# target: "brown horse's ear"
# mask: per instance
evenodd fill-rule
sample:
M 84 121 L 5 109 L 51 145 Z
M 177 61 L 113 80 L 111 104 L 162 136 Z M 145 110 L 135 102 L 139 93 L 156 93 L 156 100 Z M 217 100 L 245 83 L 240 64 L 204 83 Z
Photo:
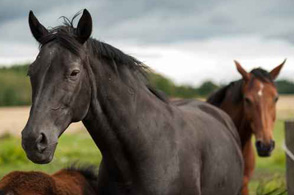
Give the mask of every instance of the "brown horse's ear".
M 28 18 L 30 29 L 35 39 L 39 42 L 40 42 L 41 38 L 46 35 L 48 34 L 48 30 L 41 24 L 35 16 L 31 10 L 29 13 L 29 20 Z
M 238 71 L 242 76 L 245 81 L 248 81 L 250 78 L 250 73 L 249 73 L 244 69 L 243 68 L 240 64 L 240 63 L 235 60 L 234 60 L 236 67 Z
M 86 42 L 90 36 L 92 32 L 92 18 L 90 14 L 87 9 L 84 9 L 83 13 L 78 23 L 77 30 L 77 40 L 82 44 Z
M 274 81 L 278 76 L 281 70 L 287 59 L 285 59 L 282 63 L 273 69 L 270 73 L 271 76 Z

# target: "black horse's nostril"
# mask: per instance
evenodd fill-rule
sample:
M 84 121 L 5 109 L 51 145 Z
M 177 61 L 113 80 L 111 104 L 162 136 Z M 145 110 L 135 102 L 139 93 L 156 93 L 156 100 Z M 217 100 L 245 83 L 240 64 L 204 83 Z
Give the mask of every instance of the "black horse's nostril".
M 37 150 L 41 153 L 43 153 L 46 149 L 48 145 L 48 141 L 44 133 L 41 133 L 37 140 L 36 139 L 36 144 Z

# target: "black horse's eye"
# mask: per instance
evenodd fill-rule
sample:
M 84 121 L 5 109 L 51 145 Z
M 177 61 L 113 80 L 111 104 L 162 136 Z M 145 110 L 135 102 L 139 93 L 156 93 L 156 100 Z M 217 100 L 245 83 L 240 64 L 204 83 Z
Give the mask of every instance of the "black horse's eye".
M 250 105 L 251 103 L 251 102 L 250 98 L 246 97 L 244 99 L 246 104 Z
M 80 71 L 78 70 L 73 70 L 70 75 L 72 77 L 74 77 L 78 75 Z

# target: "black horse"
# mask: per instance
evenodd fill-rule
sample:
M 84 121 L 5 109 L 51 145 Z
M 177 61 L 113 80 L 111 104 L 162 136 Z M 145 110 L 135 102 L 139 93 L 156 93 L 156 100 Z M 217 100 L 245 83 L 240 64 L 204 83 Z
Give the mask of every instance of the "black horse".
M 234 195 L 239 193 L 242 185 L 243 163 L 238 134 L 230 118 L 222 111 L 206 103 L 190 100 L 182 100 L 171 103 L 162 98 L 159 93 L 149 87 L 145 75 L 145 65 L 136 59 L 105 43 L 90 38 L 92 27 L 92 20 L 88 11 L 84 10 L 76 28 L 72 24 L 67 18 L 64 25 L 48 30 L 40 24 L 31 11 L 29 15 L 29 24 L 33 35 L 40 44 L 40 51 L 35 61 L 30 65 L 28 73 L 31 79 L 32 91 L 32 105 L 29 119 L 22 133 L 22 145 L 29 159 L 36 163 L 49 163 L 52 159 L 57 145 L 58 139 L 72 122 L 82 121 L 101 152 L 103 157 L 100 167 L 98 184 L 99 194 L 162 195 L 197 194 L 210 195 L 214 194 L 223 195 Z

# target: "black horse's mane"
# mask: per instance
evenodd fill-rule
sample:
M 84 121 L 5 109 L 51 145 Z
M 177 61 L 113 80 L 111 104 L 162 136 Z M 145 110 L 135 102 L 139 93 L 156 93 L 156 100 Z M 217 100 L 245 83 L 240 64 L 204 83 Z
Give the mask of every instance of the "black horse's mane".
M 59 26 L 49 29 L 49 33 L 41 38 L 39 41 L 40 45 L 40 48 L 50 42 L 58 42 L 62 46 L 67 49 L 74 54 L 79 56 L 82 51 L 82 46 L 77 40 L 77 28 L 74 27 L 74 22 L 76 18 L 80 13 L 77 13 L 71 20 L 66 17 L 62 16 L 63 20 L 63 25 Z M 103 57 L 110 60 L 115 63 L 115 67 L 116 65 L 120 66 L 121 65 L 128 66 L 130 69 L 137 70 L 142 73 L 145 73 L 145 70 L 148 69 L 142 62 L 131 56 L 126 54 L 120 50 L 106 43 L 97 40 L 93 38 L 89 38 L 86 43 L 88 48 L 90 52 L 99 57 Z
M 151 93 L 152 93 L 157 97 L 163 101 L 168 102 L 166 97 L 161 91 L 160 93 L 150 85 L 148 83 L 148 77 L 147 77 L 149 69 L 144 63 L 114 47 L 106 43 L 97 40 L 93 38 L 89 38 L 86 43 L 87 47 L 93 55 L 102 58 L 109 60 L 111 66 L 117 74 L 119 68 L 122 66 L 126 66 L 130 69 L 134 71 L 139 73 L 139 78 L 143 79 Z M 77 13 L 71 20 L 66 17 L 62 16 L 63 20 L 63 25 L 59 26 L 49 29 L 49 33 L 41 38 L 38 43 L 40 43 L 39 48 L 41 48 L 45 45 L 52 42 L 57 42 L 63 47 L 67 49 L 75 55 L 80 56 L 82 50 L 82 46 L 77 40 L 77 28 L 74 27 L 74 21 L 80 13 Z
M 212 104 L 218 107 L 221 105 L 225 98 L 229 90 L 230 92 L 230 94 L 234 103 L 238 103 L 243 100 L 242 87 L 243 79 L 239 79 L 241 80 L 234 81 L 218 90 L 208 97 L 207 102 Z M 274 82 L 270 74 L 265 70 L 261 68 L 258 68 L 254 69 L 250 72 L 253 76 L 249 82 L 249 85 L 252 85 L 254 79 L 258 79 L 264 82 L 270 83 L 274 83 Z

